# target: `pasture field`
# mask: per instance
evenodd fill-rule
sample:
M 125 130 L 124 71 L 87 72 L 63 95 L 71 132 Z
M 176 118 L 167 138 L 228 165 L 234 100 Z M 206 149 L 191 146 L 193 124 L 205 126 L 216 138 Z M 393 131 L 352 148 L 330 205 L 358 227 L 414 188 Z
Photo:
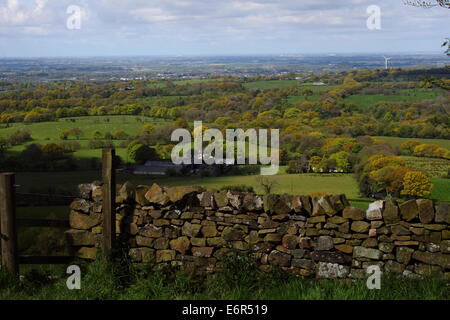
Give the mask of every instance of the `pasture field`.
M 431 89 L 405 89 L 399 90 L 394 94 L 390 95 L 380 94 L 358 94 L 352 95 L 344 99 L 347 102 L 353 102 L 357 104 L 361 107 L 369 107 L 374 105 L 380 102 L 410 102 L 423 100 L 430 99 L 435 99 L 444 95 L 441 90 Z
M 332 194 L 336 194 L 345 193 L 348 198 L 359 198 L 357 185 L 351 174 L 280 174 L 272 177 L 275 183 L 274 192 L 279 194 L 284 193 L 302 195 L 307 195 L 312 193 L 321 192 Z M 17 172 L 16 177 L 17 183 L 21 186 L 19 190 L 22 192 L 44 192 L 52 191 L 52 193 L 62 190 L 73 192 L 76 192 L 76 185 L 101 179 L 101 171 L 48 172 Z M 243 176 L 201 177 L 162 177 L 117 173 L 117 183 L 122 183 L 129 181 L 136 185 L 149 185 L 156 183 L 166 186 L 172 186 L 193 185 L 202 186 L 208 189 L 219 189 L 223 186 L 241 184 L 252 186 L 257 193 L 264 193 L 255 175 Z
M 268 89 L 280 88 L 293 87 L 291 86 L 298 87 L 303 89 L 308 87 L 316 93 L 324 93 L 337 86 L 335 85 L 326 85 L 318 86 L 311 83 L 303 83 L 296 80 L 263 80 L 259 81 L 254 81 L 245 83 L 242 85 L 246 88 L 263 90 Z
M 402 158 L 406 163 L 409 167 L 416 169 L 424 171 L 431 177 L 436 178 L 446 177 L 450 168 L 450 160 L 433 158 L 416 157 L 408 156 L 404 156 L 400 158 Z
M 414 138 L 405 138 L 397 137 L 379 136 L 375 136 L 374 138 L 385 141 L 391 144 L 392 146 L 400 148 L 402 144 L 406 142 L 407 141 L 417 141 L 424 144 L 434 144 L 444 148 L 450 149 L 450 140 L 448 139 L 436 139 Z
M 300 82 L 296 80 L 262 80 L 260 81 L 255 81 L 244 83 L 243 86 L 248 89 L 258 89 L 260 90 L 278 88 L 282 88 L 294 86 L 299 86 Z
M 275 184 L 273 193 L 281 194 L 285 193 L 299 195 L 307 195 L 321 192 L 329 194 L 346 194 L 347 198 L 367 201 L 371 200 L 360 197 L 356 181 L 351 174 L 280 174 L 272 177 Z M 101 180 L 101 171 L 91 171 L 53 172 L 17 172 L 16 177 L 20 192 L 75 194 L 78 184 Z M 256 193 L 264 193 L 255 175 L 243 176 L 199 177 L 166 177 L 128 174 L 120 172 L 117 176 L 117 183 L 122 183 L 129 181 L 136 185 L 149 185 L 156 183 L 166 186 L 172 186 L 193 185 L 202 186 L 208 189 L 219 189 L 224 186 L 242 184 L 252 186 Z M 431 198 L 435 200 L 445 200 L 450 201 L 450 179 L 438 178 L 432 178 L 432 183 L 435 184 Z M 365 207 L 365 203 L 359 204 L 354 205 Z
M 429 198 L 435 200 L 439 200 L 450 201 L 450 179 L 440 178 L 432 178 L 431 181 L 434 186 L 431 196 L 429 196 Z
M 58 121 L 34 123 L 29 124 L 25 123 L 13 123 L 9 128 L 0 128 L 0 136 L 7 136 L 19 130 L 29 130 L 33 140 L 26 143 L 9 148 L 7 152 L 20 152 L 29 144 L 36 143 L 44 145 L 51 142 L 58 143 L 63 141 L 59 136 L 61 132 L 74 128 L 79 128 L 83 131 L 83 135 L 78 139 L 72 136 L 66 141 L 76 141 L 80 143 L 81 149 L 75 152 L 74 156 L 78 158 L 97 158 L 101 157 L 101 149 L 88 149 L 89 140 L 92 140 L 95 132 L 99 132 L 103 135 L 108 132 L 113 134 L 121 129 L 130 135 L 137 135 L 145 124 L 150 124 L 154 126 L 168 124 L 169 122 L 165 120 L 141 116 L 128 116 L 120 115 L 118 116 L 93 116 L 79 117 L 60 119 Z M 116 148 L 116 153 L 125 161 L 127 160 L 125 149 L 119 147 L 121 140 L 112 140 Z
M 123 130 L 130 135 L 135 135 L 140 132 L 144 124 L 158 125 L 166 124 L 169 122 L 164 120 L 142 116 L 129 116 L 120 115 L 116 116 L 93 116 L 77 117 L 60 119 L 56 121 L 32 123 L 13 123 L 7 128 L 0 128 L 0 135 L 5 136 L 13 133 L 18 130 L 28 129 L 31 133 L 33 139 L 43 141 L 50 141 L 59 140 L 59 134 L 63 131 L 73 128 L 80 128 L 84 133 L 80 140 L 88 140 L 92 139 L 95 132 L 98 131 L 103 134 L 107 132 L 113 133 L 119 130 Z M 73 140 L 72 136 L 69 140 Z

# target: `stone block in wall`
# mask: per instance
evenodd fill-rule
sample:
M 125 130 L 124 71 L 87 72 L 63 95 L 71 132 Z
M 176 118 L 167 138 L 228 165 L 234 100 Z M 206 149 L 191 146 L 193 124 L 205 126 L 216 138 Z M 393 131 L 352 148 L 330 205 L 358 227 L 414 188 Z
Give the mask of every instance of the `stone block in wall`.
M 332 279 L 341 278 L 347 278 L 350 272 L 350 268 L 347 266 L 345 266 L 335 263 L 319 262 L 317 266 L 316 277 L 319 278 Z
M 428 264 L 418 263 L 414 265 L 414 272 L 419 275 L 422 276 L 426 277 L 439 275 L 442 274 L 442 269 L 438 266 L 430 265 Z
M 233 227 L 227 227 L 222 231 L 222 235 L 221 236 L 227 241 L 240 241 L 244 239 L 245 235 L 242 229 Z M 276 231 L 272 229 L 268 231 Z M 264 233 L 260 233 L 258 234 L 262 234 Z M 259 230 L 262 231 L 264 230 Z
M 81 230 L 71 229 L 67 231 L 66 230 L 65 234 L 67 241 L 70 246 L 94 246 L 96 242 L 96 241 L 95 237 L 93 233 L 85 230 Z
M 117 192 L 116 197 L 116 203 L 129 203 L 134 201 L 135 199 L 135 186 L 129 182 L 125 182 L 120 188 Z
M 440 224 L 425 224 L 424 227 L 425 230 L 436 231 L 441 231 L 446 229 L 447 227 L 446 225 Z
M 403 273 L 405 269 L 405 265 L 404 265 L 393 260 L 389 260 L 385 263 L 384 267 L 384 271 L 390 273 L 402 274 Z
M 441 236 L 442 239 L 445 240 L 449 240 L 450 238 L 450 230 L 444 230 L 440 233 L 442 233 Z
M 212 247 L 193 247 L 191 250 L 194 257 L 201 257 L 208 258 L 212 256 L 214 248 Z
M 378 248 L 378 240 L 375 238 L 367 238 L 369 239 L 365 239 L 361 244 L 361 246 L 368 248 Z
M 145 196 L 149 190 L 149 187 L 142 185 L 140 185 L 136 187 L 135 192 L 135 202 L 140 205 L 144 207 L 145 206 L 147 206 L 151 203 L 150 202 Z
M 385 201 L 384 206 L 383 215 L 383 219 L 386 224 L 392 224 L 397 222 L 400 221 L 399 210 L 398 203 L 394 200 L 390 199 Z
M 75 199 L 70 205 L 71 210 L 72 210 L 85 213 L 85 214 L 89 214 L 91 206 L 91 203 L 85 199 Z
M 413 253 L 414 253 L 414 249 L 406 247 L 397 247 L 396 252 L 396 258 L 399 263 L 407 265 L 410 261 Z
M 196 237 L 200 232 L 202 226 L 199 224 L 194 224 L 189 222 L 185 222 L 182 228 L 182 234 L 185 236 L 192 237 Z
M 144 247 L 153 247 L 153 246 L 155 239 L 153 238 L 145 237 L 137 235 L 136 238 L 136 242 L 137 246 Z
M 92 200 L 96 201 L 94 202 L 98 202 L 102 201 L 103 197 L 103 189 L 102 185 L 98 184 L 99 185 L 94 185 L 92 189 L 91 196 Z
M 353 248 L 353 257 L 356 258 L 365 258 L 375 260 L 380 260 L 382 257 L 382 253 L 380 250 L 371 248 L 367 248 L 360 246 L 358 246 Z
M 421 251 L 416 250 L 411 257 L 415 260 L 431 265 L 436 265 L 441 267 L 445 269 L 450 269 L 450 255 L 446 254 L 438 253 L 433 253 Z
M 369 231 L 370 225 L 370 224 L 364 221 L 353 221 L 351 225 L 351 230 L 357 233 L 366 233 Z
M 450 240 L 445 240 L 440 243 L 440 249 L 442 253 L 445 253 L 450 254 Z
M 205 207 L 211 208 L 213 209 L 217 208 L 216 202 L 215 202 L 214 198 L 214 194 L 215 193 L 206 191 L 198 194 L 197 193 L 197 197 L 199 201 L 200 206 Z
M 394 244 L 392 243 L 384 242 L 380 242 L 379 245 L 379 250 L 380 250 L 385 253 L 391 253 L 394 249 Z
M 409 200 L 399 205 L 400 215 L 403 221 L 409 221 L 413 220 L 418 217 L 419 213 L 419 211 L 416 200 Z
M 84 213 L 79 213 L 75 211 L 71 211 L 70 215 L 69 216 L 69 221 L 71 228 L 76 229 L 83 230 L 87 230 L 92 228 L 100 224 L 102 220 L 102 216 L 101 215 L 97 213 L 93 213 L 89 215 L 83 214 Z
M 329 202 L 335 211 L 338 212 L 342 211 L 347 206 L 349 206 L 349 203 L 344 194 L 340 194 L 338 195 L 333 195 L 329 197 Z
M 379 200 L 369 204 L 369 207 L 367 211 L 366 212 L 366 219 L 371 220 L 382 220 L 383 216 L 383 212 L 385 201 L 381 200 Z
M 184 236 L 170 241 L 170 248 L 184 255 L 189 249 L 191 247 L 191 243 L 188 237 Z
M 420 221 L 424 224 L 427 224 L 433 221 L 435 216 L 433 202 L 432 200 L 424 199 L 418 199 L 416 201 L 418 208 Z
M 293 260 L 292 258 L 291 265 L 292 267 L 304 269 L 309 270 L 315 270 L 315 268 L 316 264 L 311 260 L 309 259 L 297 258 L 299 259 L 294 258 Z
M 157 250 L 156 253 L 156 261 L 157 263 L 168 262 L 175 260 L 176 254 L 175 250 Z
M 170 201 L 169 197 L 163 188 L 156 184 L 153 184 L 150 188 L 145 195 L 145 197 L 150 203 L 159 205 L 164 206 L 166 206 Z
M 139 235 L 150 238 L 159 238 L 163 236 L 163 228 L 154 226 L 153 225 L 149 225 L 144 227 L 139 230 Z
M 442 202 L 440 203 L 439 203 L 436 209 L 436 213 L 435 220 L 436 223 L 444 223 L 450 224 L 450 204 Z
M 360 221 L 358 220 L 364 220 L 366 216 L 366 212 L 358 208 L 348 206 L 343 209 L 343 217 L 348 219 Z
M 345 254 L 341 252 L 325 251 L 315 251 L 311 253 L 311 257 L 313 261 L 318 262 L 324 262 L 335 263 L 345 265 L 350 265 L 352 261 L 352 257 L 349 255 Z
M 92 191 L 96 184 L 94 183 L 89 183 L 85 184 L 82 184 L 78 185 L 78 191 L 80 198 L 88 200 L 92 199 Z
M 292 256 L 286 253 L 281 252 L 276 250 L 272 250 L 274 251 L 271 251 L 268 257 L 268 262 L 269 264 L 278 266 L 283 267 L 289 267 L 291 263 L 291 260 Z
M 215 193 L 214 194 L 214 200 L 218 208 L 219 207 L 227 207 L 229 204 L 229 200 L 227 196 L 227 192 L 225 191 L 219 191 Z
M 339 244 L 334 246 L 335 248 L 336 249 L 341 252 L 347 254 L 352 254 L 353 250 L 353 246 L 345 244 Z
M 407 227 L 401 224 L 393 224 L 395 225 L 390 226 L 391 233 L 392 233 L 399 236 L 404 236 L 409 235 L 411 234 L 411 230 L 410 232 L 409 227 Z
M 272 194 L 268 194 L 263 196 L 263 203 L 264 211 L 275 215 L 280 214 L 286 214 L 290 213 L 291 209 L 290 207 L 290 203 L 287 202 L 285 198 L 284 198 L 279 195 Z
M 195 194 L 201 193 L 205 191 L 204 188 L 200 187 L 192 186 L 174 186 L 174 187 L 167 188 L 166 193 L 169 199 L 172 203 L 177 203 L 182 201 L 186 201 L 190 203 L 195 202 L 199 205 L 199 201 Z
M 165 250 L 169 249 L 169 239 L 162 237 L 154 240 L 154 242 L 153 247 L 158 250 Z
M 321 236 L 319 237 L 318 237 L 315 244 L 314 249 L 320 251 L 326 251 L 330 250 L 334 248 L 334 245 L 332 237 L 328 236 Z
M 322 208 L 326 215 L 330 216 L 334 216 L 338 211 L 334 206 L 332 202 L 332 197 L 328 196 L 323 196 L 325 197 L 322 197 L 317 201 L 318 205 Z M 341 207 L 341 205 L 338 206 Z

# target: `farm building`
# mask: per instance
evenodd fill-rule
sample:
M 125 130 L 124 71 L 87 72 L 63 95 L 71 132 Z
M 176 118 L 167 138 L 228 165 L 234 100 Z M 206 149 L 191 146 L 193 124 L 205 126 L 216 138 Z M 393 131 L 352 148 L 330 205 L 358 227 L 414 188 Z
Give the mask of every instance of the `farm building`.
M 140 166 L 136 167 L 133 173 L 135 174 L 148 175 L 165 175 L 168 169 L 170 169 L 174 170 L 178 172 L 182 169 L 183 165 L 177 165 L 169 161 L 147 161 L 145 164 Z

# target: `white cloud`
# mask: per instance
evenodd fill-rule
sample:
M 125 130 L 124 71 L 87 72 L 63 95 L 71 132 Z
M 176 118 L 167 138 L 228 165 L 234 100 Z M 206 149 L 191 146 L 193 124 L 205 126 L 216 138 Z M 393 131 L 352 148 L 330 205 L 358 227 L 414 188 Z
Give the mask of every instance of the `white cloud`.
M 383 38 L 387 41 L 381 45 L 389 48 L 391 42 L 401 43 L 402 39 L 443 39 L 448 35 L 450 10 L 436 8 L 428 10 L 403 6 L 401 0 L 316 0 L 95 0 L 0 0 L 0 28 L 1 38 L 44 37 L 57 44 L 64 36 L 73 37 L 73 41 L 79 41 L 80 45 L 85 45 L 85 41 L 111 44 L 124 38 L 128 46 L 144 46 L 142 39 L 146 38 L 157 39 L 162 47 L 169 43 L 183 50 L 183 43 L 196 44 L 200 47 L 208 43 L 214 43 L 214 47 L 234 48 L 238 49 L 261 43 L 269 47 L 286 47 L 290 43 L 302 42 L 305 47 L 308 42 L 310 47 L 321 46 L 328 41 L 336 41 L 333 48 L 337 46 L 351 50 L 359 40 L 358 46 Z M 382 12 L 382 30 L 370 32 L 366 27 L 367 14 L 366 7 L 373 4 L 380 5 Z M 80 6 L 82 10 L 82 28 L 77 31 L 70 31 L 65 27 L 67 17 L 66 8 L 72 4 Z

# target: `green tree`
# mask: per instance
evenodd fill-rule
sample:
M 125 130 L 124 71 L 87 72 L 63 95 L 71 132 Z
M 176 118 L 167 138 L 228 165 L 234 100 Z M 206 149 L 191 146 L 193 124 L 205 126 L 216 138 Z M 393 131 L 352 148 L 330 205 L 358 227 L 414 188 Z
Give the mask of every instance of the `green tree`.
M 137 164 L 142 164 L 149 160 L 157 160 L 158 158 L 155 149 L 149 147 L 141 144 L 139 143 L 135 143 L 137 144 L 132 144 L 132 146 L 128 148 L 127 149 L 128 158 L 134 160 Z
M 64 152 L 63 148 L 59 145 L 55 143 L 47 143 L 42 149 L 42 150 L 44 153 L 45 154 L 52 159 L 56 159 L 62 157 Z
M 336 168 L 338 171 L 349 172 L 351 168 L 351 165 L 349 160 L 350 156 L 351 155 L 347 152 L 343 151 L 332 154 L 330 157 L 330 159 L 335 160 L 336 164 Z
M 305 88 L 302 92 L 303 97 L 304 95 L 305 100 L 309 100 L 307 99 L 315 93 L 309 88 Z

